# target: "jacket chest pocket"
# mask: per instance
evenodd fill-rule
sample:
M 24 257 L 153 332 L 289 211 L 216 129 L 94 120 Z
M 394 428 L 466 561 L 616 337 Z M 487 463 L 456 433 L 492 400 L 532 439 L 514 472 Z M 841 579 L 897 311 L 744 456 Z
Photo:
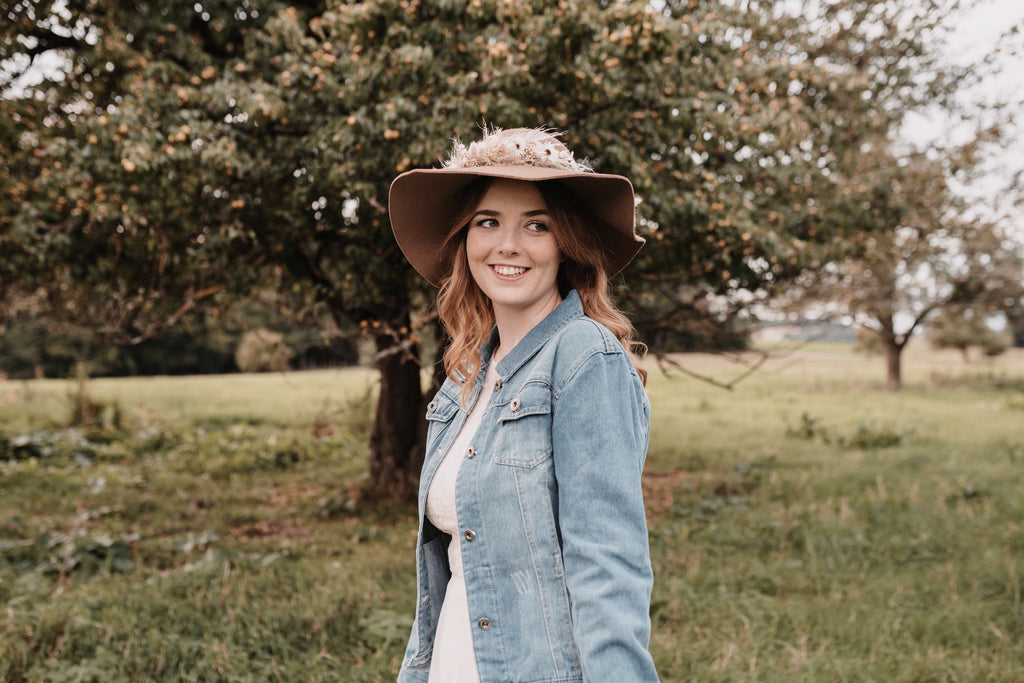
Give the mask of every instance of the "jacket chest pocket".
M 503 406 L 498 415 L 498 437 L 495 449 L 495 460 L 497 464 L 519 467 L 533 468 L 550 459 L 552 452 L 551 427 L 551 393 L 546 385 L 534 384 L 527 384 L 513 399 Z

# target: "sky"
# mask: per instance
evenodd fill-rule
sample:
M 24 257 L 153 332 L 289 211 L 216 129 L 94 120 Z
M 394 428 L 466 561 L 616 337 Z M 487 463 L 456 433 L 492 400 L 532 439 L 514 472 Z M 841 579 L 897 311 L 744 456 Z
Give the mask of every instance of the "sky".
M 970 92 L 971 97 L 990 98 L 998 97 L 1014 101 L 1020 118 L 1004 146 L 1005 152 L 991 164 L 988 178 L 976 190 L 979 200 L 999 205 L 999 211 L 1011 214 L 1011 221 L 1018 225 L 1013 231 L 1024 240 L 1024 211 L 1000 200 L 1005 196 L 1002 189 L 1014 171 L 1024 169 L 1024 54 L 1005 50 L 1000 52 L 997 61 L 1002 68 L 1001 72 L 988 77 L 977 90 Z M 1024 29 L 1024 0 L 982 0 L 978 6 L 958 19 L 948 47 L 950 59 L 957 63 L 964 64 L 981 58 L 997 44 L 1002 34 L 1015 25 Z M 911 141 L 920 144 L 932 139 L 949 138 L 951 125 L 940 117 L 933 117 L 929 120 L 912 119 L 906 134 Z M 1017 35 L 1016 44 L 1024 47 L 1024 35 Z
M 969 57 L 983 53 L 985 48 L 998 37 L 1000 33 L 1015 24 L 1024 21 L 1024 0 L 984 0 L 981 4 L 966 15 L 962 21 L 958 22 L 954 42 L 961 48 L 976 53 L 965 55 Z

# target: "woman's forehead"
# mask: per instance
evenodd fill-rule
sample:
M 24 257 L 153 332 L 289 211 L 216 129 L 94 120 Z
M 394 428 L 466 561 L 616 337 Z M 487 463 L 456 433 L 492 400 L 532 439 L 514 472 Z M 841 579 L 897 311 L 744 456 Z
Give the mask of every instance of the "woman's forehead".
M 547 210 L 547 205 L 539 189 L 534 183 L 527 181 L 503 179 L 495 179 L 489 186 L 477 206 L 477 210 L 516 210 L 524 212 L 540 210 Z

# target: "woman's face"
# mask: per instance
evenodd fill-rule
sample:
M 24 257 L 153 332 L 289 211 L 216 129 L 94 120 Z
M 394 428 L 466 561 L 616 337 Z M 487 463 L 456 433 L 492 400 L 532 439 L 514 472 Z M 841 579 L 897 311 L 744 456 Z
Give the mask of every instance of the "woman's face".
M 535 185 L 530 182 L 498 179 L 490 185 L 470 220 L 466 241 L 466 249 L 469 267 L 475 282 L 492 303 L 496 316 L 505 312 L 539 318 L 546 314 L 561 302 L 556 281 L 562 259 L 551 226 L 552 221 L 545 202 Z

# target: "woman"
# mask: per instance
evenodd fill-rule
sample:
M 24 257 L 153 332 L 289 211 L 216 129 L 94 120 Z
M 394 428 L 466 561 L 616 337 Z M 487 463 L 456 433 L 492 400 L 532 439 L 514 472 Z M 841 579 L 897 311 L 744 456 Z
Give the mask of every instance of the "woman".
M 453 340 L 445 353 L 446 381 L 428 407 L 427 451 L 420 481 L 416 617 L 398 681 L 657 681 L 649 651 L 651 573 L 641 480 L 649 433 L 649 405 L 643 385 L 646 376 L 633 353 L 632 325 L 611 303 L 606 282 L 635 256 L 644 241 L 634 233 L 634 194 L 627 178 L 591 172 L 552 134 L 542 129 L 491 130 L 468 147 L 456 142 L 445 168 L 404 172 L 391 186 L 389 210 L 397 242 L 415 269 L 440 290 L 436 308 Z

